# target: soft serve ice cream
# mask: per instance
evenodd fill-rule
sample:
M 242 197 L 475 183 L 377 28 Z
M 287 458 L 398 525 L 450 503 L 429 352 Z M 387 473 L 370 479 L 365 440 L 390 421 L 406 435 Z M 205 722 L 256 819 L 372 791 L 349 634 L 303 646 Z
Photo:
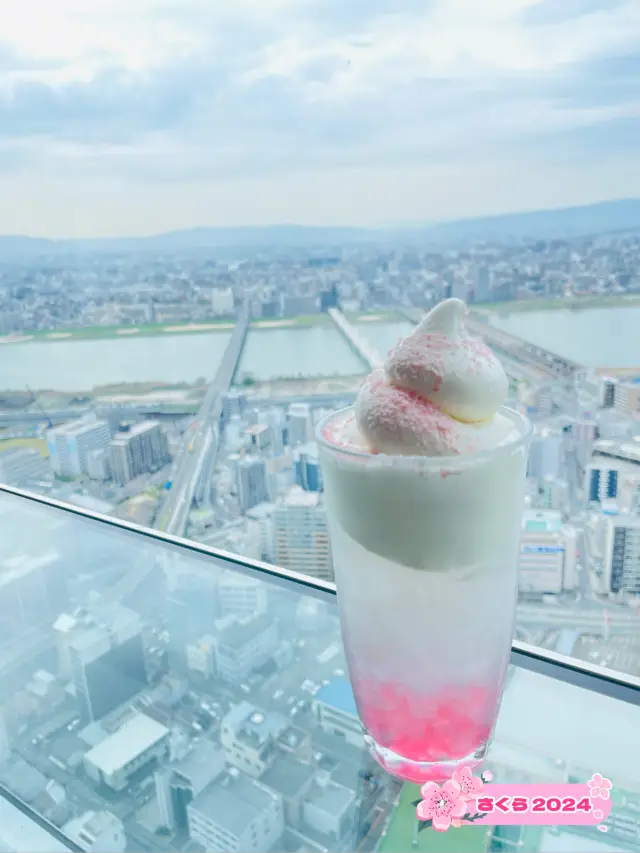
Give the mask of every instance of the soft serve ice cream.
M 355 419 L 344 422 L 341 439 L 347 445 L 391 455 L 450 456 L 475 452 L 493 447 L 509 439 L 513 432 L 513 422 L 497 412 L 507 395 L 508 379 L 499 361 L 484 343 L 468 334 L 464 322 L 467 311 L 465 304 L 457 299 L 449 299 L 433 309 L 410 336 L 400 342 L 390 354 L 386 364 L 367 377 L 359 391 L 355 408 Z
M 383 367 L 374 370 L 361 385 L 354 407 L 327 420 L 320 437 L 344 454 L 326 454 L 323 462 L 328 504 L 347 533 L 368 550 L 410 567 L 442 571 L 449 566 L 482 562 L 484 554 L 500 536 L 503 520 L 521 510 L 522 477 L 512 474 L 523 466 L 520 457 L 515 462 L 506 449 L 518 439 L 521 429 L 516 416 L 499 410 L 508 390 L 508 379 L 499 361 L 484 343 L 469 335 L 465 327 L 466 307 L 459 299 L 449 299 L 432 310 L 410 336 L 395 346 Z M 496 452 L 505 447 L 490 461 L 482 451 Z M 490 491 L 494 500 L 485 500 Z

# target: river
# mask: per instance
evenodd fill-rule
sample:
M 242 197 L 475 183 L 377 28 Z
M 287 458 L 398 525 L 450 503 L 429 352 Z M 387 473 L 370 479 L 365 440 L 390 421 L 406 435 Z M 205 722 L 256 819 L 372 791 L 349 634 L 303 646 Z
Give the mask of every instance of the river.
M 588 367 L 604 367 L 617 368 L 640 367 L 640 307 L 606 307 L 604 308 L 515 312 L 508 315 L 495 315 L 492 320 L 494 325 L 507 332 L 541 346 Z
M 51 389 L 63 391 L 87 391 L 96 386 L 124 382 L 193 382 L 200 377 L 210 380 L 216 372 L 229 338 L 226 332 L 86 340 L 5 344 L 0 349 L 0 389 Z M 493 321 L 498 327 L 588 366 L 617 367 L 640 367 L 640 308 L 595 308 L 576 311 L 554 310 L 495 316 Z M 260 380 L 301 375 L 312 377 L 365 374 L 366 368 L 335 327 L 320 325 L 308 328 L 252 329 L 247 339 L 239 370 Z M 356 326 L 383 356 L 413 327 L 407 322 L 360 322 Z

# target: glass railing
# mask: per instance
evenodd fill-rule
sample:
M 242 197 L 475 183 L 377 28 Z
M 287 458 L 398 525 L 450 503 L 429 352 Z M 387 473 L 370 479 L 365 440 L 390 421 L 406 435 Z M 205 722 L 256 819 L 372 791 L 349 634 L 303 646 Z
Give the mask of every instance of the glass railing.
M 385 774 L 366 754 L 349 686 L 332 584 L 304 576 L 5 487 L 0 487 L 0 678 L 3 698 L 0 721 L 0 850 L 57 849 L 163 851 L 392 851 L 420 850 L 493 851 L 640 850 L 640 683 L 633 678 L 516 642 L 511 670 L 487 765 L 497 782 L 587 781 L 595 771 L 612 779 L 614 802 L 606 837 L 595 828 L 466 826 L 447 833 L 415 832 L 415 788 Z

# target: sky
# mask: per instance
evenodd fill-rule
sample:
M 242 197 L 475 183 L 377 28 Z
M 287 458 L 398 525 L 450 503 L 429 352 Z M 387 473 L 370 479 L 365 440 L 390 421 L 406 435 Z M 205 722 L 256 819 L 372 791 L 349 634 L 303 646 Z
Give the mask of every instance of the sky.
M 640 0 L 54 0 L 0 1 L 0 233 L 56 237 L 136 235 L 197 226 L 289 223 L 382 225 L 400 222 L 432 222 L 467 216 L 577 204 L 640 195 Z

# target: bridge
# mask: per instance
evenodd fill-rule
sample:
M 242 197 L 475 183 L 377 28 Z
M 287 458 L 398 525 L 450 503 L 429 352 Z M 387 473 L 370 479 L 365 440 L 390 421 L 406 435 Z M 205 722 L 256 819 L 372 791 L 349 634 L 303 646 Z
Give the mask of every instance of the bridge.
M 382 365 L 382 360 L 379 354 L 368 342 L 355 326 L 349 323 L 341 311 L 335 308 L 330 308 L 327 312 L 339 330 L 359 357 L 365 362 L 370 369 L 374 369 Z
M 223 396 L 229 389 L 241 355 L 249 325 L 249 314 L 246 305 L 237 320 L 215 377 L 208 389 L 195 421 L 185 434 L 183 444 L 174 462 L 172 470 L 172 486 L 158 515 L 159 522 L 156 526 L 170 534 L 180 536 L 184 534 L 190 510 L 195 499 L 202 503 L 208 501 L 207 493 L 219 446 L 219 425 L 222 412 Z

